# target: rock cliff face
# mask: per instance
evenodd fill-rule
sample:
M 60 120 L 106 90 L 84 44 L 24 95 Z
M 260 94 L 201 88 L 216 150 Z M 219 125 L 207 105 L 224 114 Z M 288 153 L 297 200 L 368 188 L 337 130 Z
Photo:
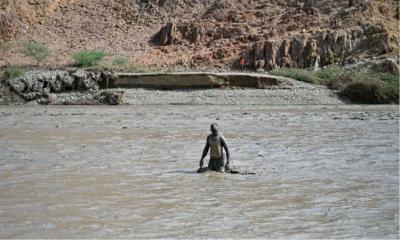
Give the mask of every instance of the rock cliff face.
M 20 53 L 20 42 L 34 40 L 43 43 L 53 51 L 49 59 L 43 64 L 64 66 L 72 62 L 71 56 L 74 52 L 84 49 L 95 49 L 109 53 L 108 56 L 122 56 L 129 59 L 129 65 L 152 66 L 181 70 L 196 69 L 228 69 L 236 65 L 240 57 L 245 57 L 250 67 L 258 69 L 270 69 L 282 66 L 305 67 L 335 63 L 339 64 L 382 55 L 394 57 L 399 49 L 398 38 L 398 2 L 394 0 L 352 0 L 298 0 L 294 1 L 272 0 L 153 0 L 144 1 L 134 0 L 0 0 L 0 44 L 7 40 L 8 53 L 0 55 L 0 66 L 11 65 L 31 65 L 31 61 Z M 105 64 L 112 64 L 113 59 L 108 57 Z
M 250 65 L 256 69 L 264 69 L 269 70 L 281 67 L 312 68 L 334 64 L 338 64 L 355 63 L 360 58 L 380 55 L 390 52 L 390 48 L 389 35 L 386 29 L 382 26 L 366 24 L 362 26 L 345 30 L 329 30 L 306 35 L 307 34 L 298 35 L 288 38 L 271 39 L 254 43 L 253 47 L 249 54 L 251 60 Z

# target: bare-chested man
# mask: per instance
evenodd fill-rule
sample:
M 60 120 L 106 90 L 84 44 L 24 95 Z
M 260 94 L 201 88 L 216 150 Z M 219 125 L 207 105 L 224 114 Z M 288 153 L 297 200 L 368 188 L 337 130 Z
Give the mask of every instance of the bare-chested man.
M 210 158 L 208 166 L 208 170 L 218 171 L 223 172 L 225 167 L 225 171 L 230 171 L 230 157 L 228 147 L 226 143 L 225 139 L 219 131 L 217 123 L 212 123 L 210 129 L 212 133 L 207 138 L 206 144 L 200 161 L 200 167 L 199 172 L 203 172 L 203 161 L 207 154 L 210 149 Z M 227 160 L 225 165 L 224 158 L 223 149 L 225 149 Z

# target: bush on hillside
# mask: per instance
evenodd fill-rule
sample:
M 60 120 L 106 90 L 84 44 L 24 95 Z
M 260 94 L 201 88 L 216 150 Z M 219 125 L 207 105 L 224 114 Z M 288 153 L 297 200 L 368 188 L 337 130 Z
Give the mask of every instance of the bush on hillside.
M 117 57 L 113 59 L 112 64 L 115 66 L 122 66 L 127 64 L 128 60 L 127 58 L 121 57 Z
M 88 67 L 92 66 L 97 65 L 99 61 L 103 59 L 106 55 L 105 53 L 101 51 L 87 50 L 83 50 L 73 54 L 73 59 L 75 63 L 76 66 L 81 67 Z
M 26 41 L 28 42 L 24 42 L 22 46 L 22 54 L 23 52 L 26 56 L 31 58 L 36 61 L 37 65 L 40 65 L 41 62 L 49 56 L 50 52 L 50 50 L 42 43 L 35 41 Z

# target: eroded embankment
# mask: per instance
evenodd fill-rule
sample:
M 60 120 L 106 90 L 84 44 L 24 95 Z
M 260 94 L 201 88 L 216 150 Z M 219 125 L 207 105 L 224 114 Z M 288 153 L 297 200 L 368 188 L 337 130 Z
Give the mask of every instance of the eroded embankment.
M 118 73 L 114 74 L 115 83 L 113 80 L 113 86 L 124 88 L 145 88 L 169 90 L 180 89 L 201 89 L 216 88 L 235 87 L 250 88 L 263 89 L 281 85 L 284 84 L 284 80 L 278 77 L 262 74 L 225 73 L 204 73 L 189 72 L 185 73 Z
M 338 104 L 343 103 L 337 96 L 335 92 L 323 87 L 300 82 L 287 78 L 262 74 L 240 73 L 197 73 L 193 72 L 181 73 L 113 73 L 106 71 L 78 69 L 71 70 L 53 70 L 41 71 L 37 70 L 28 72 L 22 76 L 4 81 L 5 87 L 12 94 L 18 96 L 22 102 L 36 104 L 119 104 L 123 103 L 132 104 Z M 3 93 L 0 102 L 6 103 L 7 94 Z

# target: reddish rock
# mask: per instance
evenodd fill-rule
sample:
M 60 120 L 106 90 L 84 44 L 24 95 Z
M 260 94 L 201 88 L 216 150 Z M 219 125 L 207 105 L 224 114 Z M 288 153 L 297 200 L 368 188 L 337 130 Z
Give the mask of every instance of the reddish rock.
M 165 26 L 161 28 L 161 29 L 157 34 L 153 36 L 153 42 L 159 45 L 163 46 L 168 45 L 173 43 L 176 38 L 176 27 L 174 23 L 170 22 L 168 22 Z
M 269 40 L 254 42 L 250 54 L 252 61 L 252 66 L 257 69 L 260 65 L 260 59 L 265 61 L 265 69 L 269 70 L 281 67 L 312 68 L 334 64 L 343 64 L 346 59 L 359 56 L 361 57 L 377 55 L 386 53 L 390 51 L 389 42 L 389 36 L 386 30 L 380 26 L 364 24 L 366 25 L 348 30 L 327 31 L 308 35 L 303 34 L 294 36 L 289 38 Z

